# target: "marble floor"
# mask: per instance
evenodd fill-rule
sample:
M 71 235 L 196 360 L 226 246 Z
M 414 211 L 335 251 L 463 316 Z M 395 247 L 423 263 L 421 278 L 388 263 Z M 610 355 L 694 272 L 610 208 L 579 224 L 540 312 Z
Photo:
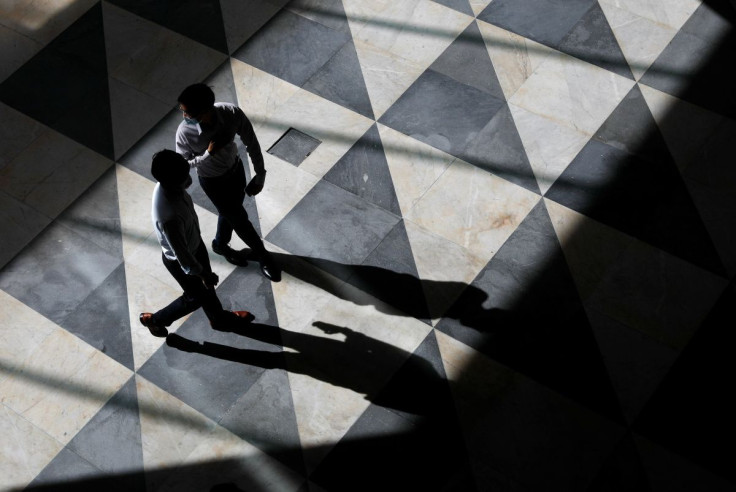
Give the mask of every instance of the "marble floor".
M 736 292 L 736 169 L 729 147 L 736 136 L 736 9 L 728 0 L 160 0 L 0 1 L 0 490 L 211 491 L 733 491 L 733 392 Z M 178 94 L 186 85 L 203 80 L 212 86 L 219 100 L 237 103 L 250 116 L 264 152 L 268 175 L 263 193 L 245 202 L 249 214 L 284 270 L 280 283 L 266 281 L 254 264 L 237 268 L 211 253 L 224 306 L 252 310 L 256 322 L 237 332 L 214 332 L 200 310 L 172 326 L 168 339 L 153 338 L 137 321 L 139 312 L 158 309 L 180 294 L 164 267 L 150 221 L 151 154 L 174 145 Z M 196 183 L 191 189 L 207 244 L 214 237 L 215 210 Z M 297 159 L 283 153 L 291 128 L 318 145 Z

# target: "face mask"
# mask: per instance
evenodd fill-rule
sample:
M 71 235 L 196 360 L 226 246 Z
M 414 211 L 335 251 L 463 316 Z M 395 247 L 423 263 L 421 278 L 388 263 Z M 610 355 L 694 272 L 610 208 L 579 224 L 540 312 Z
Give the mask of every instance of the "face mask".
M 197 125 L 199 124 L 199 120 L 192 118 L 184 117 L 185 124 L 186 123 L 190 125 Z

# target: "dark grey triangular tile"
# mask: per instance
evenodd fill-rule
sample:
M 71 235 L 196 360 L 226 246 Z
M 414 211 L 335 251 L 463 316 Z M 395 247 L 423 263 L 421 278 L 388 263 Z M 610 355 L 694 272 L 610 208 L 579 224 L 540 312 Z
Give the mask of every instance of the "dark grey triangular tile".
M 469 15 L 474 17 L 475 15 L 470 4 L 468 0 L 433 0 L 437 3 L 441 4 L 465 14 Z
M 556 48 L 566 35 L 585 14 L 596 1 L 592 0 L 570 0 L 563 2 L 559 2 L 552 0 L 493 0 L 476 18 L 495 25 L 543 44 Z
M 541 194 L 538 184 L 508 105 L 503 105 L 500 109 L 461 154 L 461 158 L 469 163 L 536 193 Z
M 135 14 L 181 34 L 228 55 L 229 54 L 225 33 L 224 22 L 219 0 L 167 0 L 156 2 L 143 2 L 132 0 L 109 0 L 114 4 Z
M 375 123 L 368 130 L 340 159 L 324 176 L 324 179 L 358 196 L 395 214 L 400 216 L 401 212 L 379 133 Z
M 429 69 L 422 74 L 414 83 L 384 114 L 379 121 L 383 124 L 452 155 L 461 157 L 463 153 L 475 140 L 478 135 L 504 105 L 504 100 L 494 97 L 483 91 L 459 82 L 453 78 Z
M 348 277 L 348 282 L 371 295 L 388 303 L 409 315 L 429 323 L 429 312 L 423 291 L 422 282 L 419 277 L 403 219 L 391 231 L 371 253 L 360 266 L 354 267 L 352 276 Z
M 363 414 L 311 475 L 310 479 L 327 490 L 476 490 L 461 431 L 434 333 L 432 332 L 377 395 L 367 395 L 373 403 Z M 368 461 L 382 473 L 366 473 L 365 465 Z
M 18 110 L 107 157 L 113 158 L 114 152 L 105 45 L 101 5 L 97 4 L 87 12 L 0 85 L 0 100 Z
M 220 423 L 224 427 L 268 454 L 275 457 L 292 469 L 305 474 L 304 463 L 288 374 L 284 365 L 285 359 L 281 357 L 278 367 L 265 372 L 246 394 L 236 401 Z
M 143 451 L 141 441 L 141 430 L 135 381 L 132 377 L 76 435 L 63 450 L 38 476 L 30 485 L 30 490 L 68 490 L 74 486 L 76 490 L 91 490 L 87 486 L 95 486 L 97 490 L 125 491 L 130 490 L 145 490 L 144 474 L 136 472 L 143 470 Z
M 300 256 L 316 264 L 330 273 L 344 280 L 352 274 L 352 267 L 361 264 L 395 226 L 401 218 L 324 180 L 317 183 L 271 232 L 266 236 L 267 240 L 292 254 Z
M 561 51 L 625 77 L 634 79 L 632 72 L 600 5 L 596 2 L 591 7 L 589 11 L 584 15 L 567 35 L 562 40 L 558 48 Z
M 283 10 L 275 16 L 232 55 L 237 59 L 300 87 L 302 86 L 315 74 L 351 39 L 349 33 L 331 29 L 319 23 L 287 10 Z
M 585 312 L 544 204 L 540 201 L 437 325 L 437 329 L 472 347 L 499 362 L 612 419 L 621 420 L 622 415 Z
M 59 321 L 59 325 L 110 357 L 132 370 L 134 369 L 134 364 L 128 307 L 125 271 L 124 265 L 120 265 L 111 275 L 68 315 Z
M 501 100 L 505 100 L 505 96 L 499 82 L 478 26 L 474 20 L 431 65 L 430 69 L 453 78 L 462 83 L 488 93 Z
M 736 119 L 736 95 L 732 89 L 736 84 L 736 72 L 733 61 L 733 54 L 736 50 L 736 32 L 733 28 L 736 15 L 727 2 L 703 2 L 683 26 L 664 50 L 641 78 L 640 82 L 720 114 Z
M 374 114 L 354 44 L 351 39 L 343 45 L 341 49 L 304 84 L 303 88 L 333 102 L 337 103 L 373 120 Z
M 595 138 L 586 145 L 547 192 L 546 197 L 709 270 L 723 275 L 724 267 L 674 162 L 641 94 L 636 85 L 601 127 Z M 638 121 L 639 129 L 644 128 L 645 137 L 629 123 L 632 119 Z

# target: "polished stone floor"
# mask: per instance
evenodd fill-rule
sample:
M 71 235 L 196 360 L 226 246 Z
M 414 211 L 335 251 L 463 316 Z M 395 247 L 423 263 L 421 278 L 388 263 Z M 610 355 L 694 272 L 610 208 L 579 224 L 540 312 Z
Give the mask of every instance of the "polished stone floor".
M 724 0 L 165 0 L 45 0 L 0 2 L 0 490 L 249 491 L 721 491 L 734 487 L 733 335 L 736 316 L 736 169 L 730 147 L 736 136 L 736 9 Z M 254 264 L 237 268 L 211 253 L 224 305 L 254 312 L 255 323 L 237 332 L 213 332 L 201 310 L 175 324 L 167 340 L 153 337 L 138 322 L 138 312 L 158 309 L 180 294 L 164 267 L 150 220 L 151 154 L 174 146 L 178 94 L 186 85 L 203 81 L 212 86 L 218 99 L 240 105 L 256 127 L 268 171 L 265 189 L 245 206 L 284 270 L 281 282 L 268 282 Z M 215 209 L 196 183 L 192 192 L 207 245 L 215 234 Z M 302 133 L 312 145 L 296 160 L 287 155 Z

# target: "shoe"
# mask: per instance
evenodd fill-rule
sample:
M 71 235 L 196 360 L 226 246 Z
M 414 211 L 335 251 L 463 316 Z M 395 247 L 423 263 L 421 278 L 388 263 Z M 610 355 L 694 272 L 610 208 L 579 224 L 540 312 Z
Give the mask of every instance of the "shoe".
M 232 328 L 244 323 L 251 323 L 255 318 L 253 314 L 247 311 L 226 311 L 222 319 L 214 323 L 210 322 L 212 328 L 218 331 L 230 331 Z
M 153 313 L 141 313 L 139 316 L 139 320 L 141 324 L 148 328 L 150 332 L 153 336 L 160 337 L 165 337 L 169 334 L 167 328 L 156 324 L 153 320 Z
M 224 257 L 228 262 L 237 266 L 247 266 L 248 262 L 248 252 L 244 250 L 237 251 L 228 245 L 222 246 L 217 245 L 213 239 L 212 248 L 213 252 Z
M 279 267 L 273 260 L 269 255 L 259 261 L 262 274 L 268 279 L 273 282 L 279 282 L 281 279 L 281 271 Z

